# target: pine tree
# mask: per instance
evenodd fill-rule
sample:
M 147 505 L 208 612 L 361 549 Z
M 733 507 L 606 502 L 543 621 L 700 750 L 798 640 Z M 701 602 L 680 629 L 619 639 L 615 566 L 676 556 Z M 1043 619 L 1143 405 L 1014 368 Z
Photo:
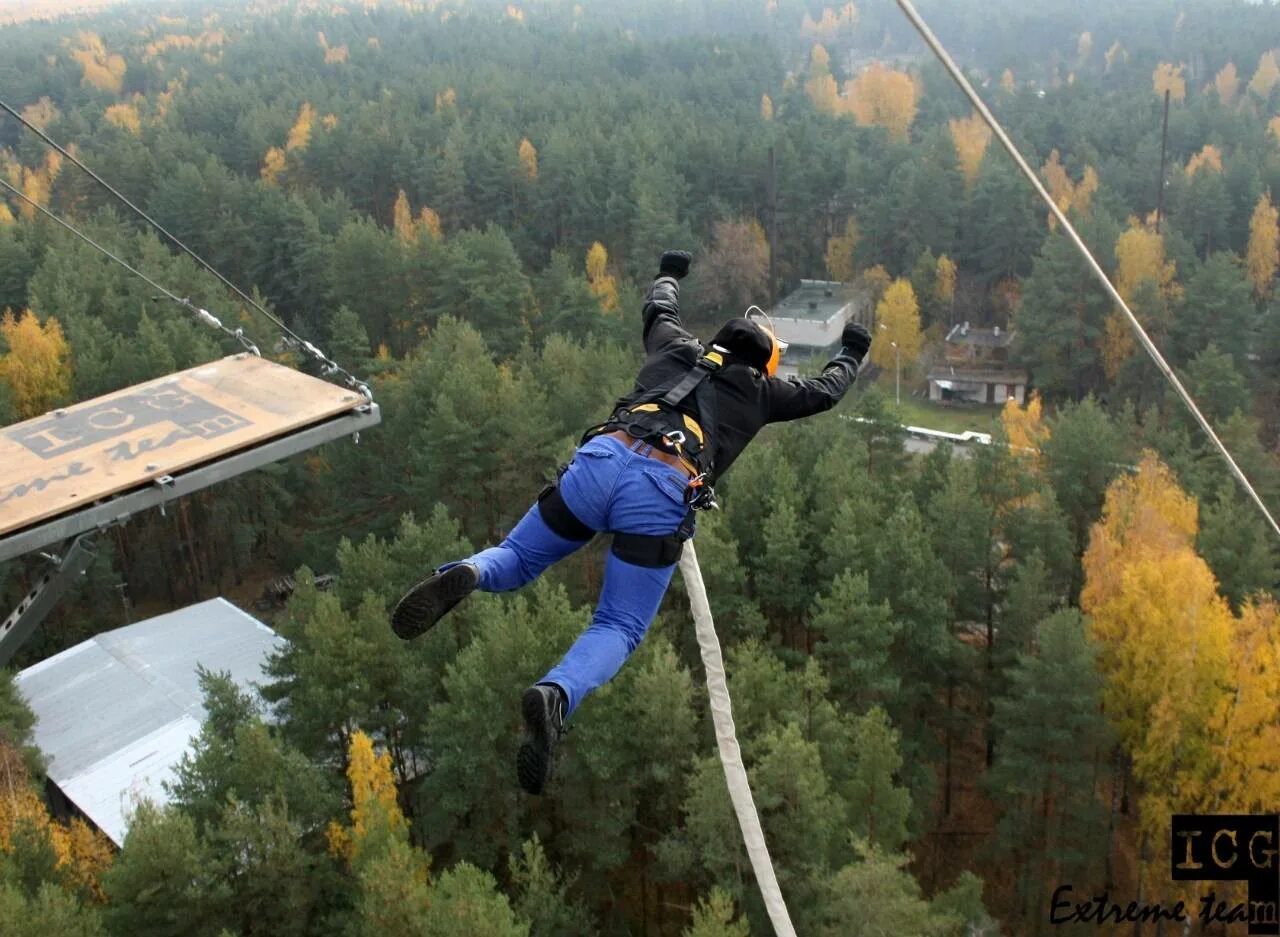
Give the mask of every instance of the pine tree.
M 836 687 L 835 697 L 852 711 L 861 712 L 874 703 L 886 703 L 895 698 L 900 686 L 900 679 L 891 662 L 891 649 L 901 628 L 886 601 L 872 602 L 867 574 L 848 571 L 839 575 L 831 584 L 830 591 L 815 600 L 809 619 L 809 627 L 823 638 L 813 651 Z
M 1200 531 L 1196 543 L 1196 549 L 1210 565 L 1219 583 L 1219 590 L 1231 603 L 1234 609 L 1239 610 L 1249 596 L 1272 589 L 1280 577 L 1280 559 L 1274 546 L 1274 538 L 1252 504 L 1241 495 L 1233 481 L 1225 480 L 1213 498 L 1204 504 Z
M 1048 475 L 1059 502 L 1068 516 L 1081 552 L 1086 544 L 1089 531 L 1088 527 L 1097 516 L 1102 506 L 1107 486 L 1118 473 L 1122 456 L 1122 441 L 1115 425 L 1092 397 L 1081 403 L 1062 407 L 1049 423 L 1049 438 L 1041 444 Z
M 1017 333 L 1013 355 L 1030 369 L 1035 383 L 1046 399 L 1082 398 L 1103 385 L 1103 373 L 1100 349 L 1105 320 L 1111 311 L 1111 304 L 1068 240 L 1056 232 L 1046 240 L 1034 262 L 1032 274 L 1026 282 L 1016 325 Z M 1086 227 L 1085 238 L 1106 237 L 1102 232 L 1090 233 Z
M 848 805 L 848 828 L 853 836 L 888 851 L 900 850 L 908 839 L 908 819 L 911 809 L 911 798 L 907 790 L 896 783 L 904 761 L 899 749 L 899 733 L 891 724 L 884 710 L 874 707 L 853 722 L 851 741 L 856 757 L 851 778 L 842 789 Z
M 214 937 L 227 920 L 229 885 L 223 881 L 208 847 L 198 837 L 193 820 L 176 810 L 161 810 L 145 802 L 134 813 L 122 850 L 103 881 L 108 900 L 105 917 L 112 933 L 155 935 L 159 937 Z
M 1175 348 L 1185 361 L 1192 359 L 1211 343 L 1237 361 L 1244 361 L 1249 351 L 1248 337 L 1254 316 L 1251 283 L 1238 257 L 1228 251 L 1218 251 L 1202 264 L 1188 280 L 1181 312 L 1171 324 L 1170 333 Z
M 731 896 L 719 888 L 712 890 L 708 897 L 700 901 L 694 909 L 692 923 L 683 933 L 683 937 L 750 937 L 749 923 L 736 915 L 734 902 Z
M 533 837 L 523 843 L 520 852 L 510 858 L 511 881 L 516 891 L 515 911 L 521 918 L 530 922 L 530 937 L 555 937 L 562 934 L 588 935 L 593 933 L 591 918 L 585 909 L 570 897 L 569 890 L 573 883 L 572 879 L 566 880 L 551 863 L 536 832 Z
M 0 931 L 9 937 L 104 937 L 105 933 L 100 914 L 96 909 L 82 905 L 66 891 L 49 882 L 40 885 L 34 895 L 27 896 L 13 883 L 0 884 Z
M 1108 735 L 1100 711 L 1101 679 L 1095 667 L 1095 651 L 1087 642 L 1080 613 L 1069 609 L 1046 618 L 1036 630 L 1036 653 L 1021 653 L 1007 675 L 1006 689 L 994 703 L 995 762 L 985 781 L 994 801 L 1002 807 L 994 842 L 999 852 L 1012 860 L 1023 915 L 1037 915 L 1058 882 L 1098 881 L 1098 843 L 1102 841 L 1105 816 L 1095 791 L 1098 766 L 1108 753 Z

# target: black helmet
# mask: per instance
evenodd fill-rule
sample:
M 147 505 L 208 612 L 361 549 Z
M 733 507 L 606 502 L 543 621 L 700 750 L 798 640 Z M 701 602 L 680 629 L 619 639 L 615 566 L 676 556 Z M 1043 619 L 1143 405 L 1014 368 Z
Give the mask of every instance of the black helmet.
M 775 373 L 783 346 L 764 324 L 754 320 L 738 317 L 725 322 L 712 339 L 712 344 L 721 348 L 771 376 Z

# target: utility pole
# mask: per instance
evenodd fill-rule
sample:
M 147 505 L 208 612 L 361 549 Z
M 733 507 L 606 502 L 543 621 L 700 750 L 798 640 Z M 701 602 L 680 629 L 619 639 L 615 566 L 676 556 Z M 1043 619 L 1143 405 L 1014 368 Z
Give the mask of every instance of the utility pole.
M 777 265 L 778 216 L 777 203 L 777 172 L 775 148 L 771 143 L 768 149 L 768 169 L 766 197 L 769 226 L 768 234 L 769 242 L 769 303 L 771 308 L 777 305 Z
M 1159 235 L 1163 211 L 1166 165 L 1168 122 L 1170 103 L 1170 90 L 1166 89 L 1164 96 L 1162 139 L 1160 169 L 1160 174 L 1158 184 L 1155 227 L 1155 232 Z
M 896 404 L 899 408 L 901 403 L 900 392 L 900 348 L 897 342 L 891 342 L 891 345 L 895 351 L 895 398 Z

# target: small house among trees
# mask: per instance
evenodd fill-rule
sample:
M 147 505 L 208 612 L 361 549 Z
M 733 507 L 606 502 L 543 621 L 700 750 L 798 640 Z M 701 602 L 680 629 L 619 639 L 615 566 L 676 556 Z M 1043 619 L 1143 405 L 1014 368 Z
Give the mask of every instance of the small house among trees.
M 930 399 L 936 401 L 963 401 L 1001 405 L 1010 397 L 1023 404 L 1029 375 L 1025 370 L 1009 366 L 1009 349 L 1016 333 L 996 326 L 989 328 L 973 328 L 967 321 L 952 327 L 944 341 L 943 361 L 928 374 Z

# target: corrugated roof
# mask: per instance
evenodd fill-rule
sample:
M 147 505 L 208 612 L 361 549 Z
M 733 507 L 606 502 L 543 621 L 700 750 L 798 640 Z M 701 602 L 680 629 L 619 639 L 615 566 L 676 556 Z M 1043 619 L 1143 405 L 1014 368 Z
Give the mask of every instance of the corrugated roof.
M 262 666 L 270 652 L 285 642 L 269 628 L 220 597 L 99 635 L 19 672 L 16 683 L 36 715 L 35 742 L 48 759 L 50 779 L 117 844 L 123 842 L 127 812 L 142 795 L 161 804 L 166 800 L 162 787 L 205 718 L 196 670 L 198 664 L 212 671 L 227 671 L 241 687 L 262 680 Z
M 1016 333 L 1012 330 L 999 330 L 998 327 L 990 328 L 967 327 L 966 325 L 955 324 L 944 339 L 947 343 L 996 348 L 1004 348 L 1010 346 Z

